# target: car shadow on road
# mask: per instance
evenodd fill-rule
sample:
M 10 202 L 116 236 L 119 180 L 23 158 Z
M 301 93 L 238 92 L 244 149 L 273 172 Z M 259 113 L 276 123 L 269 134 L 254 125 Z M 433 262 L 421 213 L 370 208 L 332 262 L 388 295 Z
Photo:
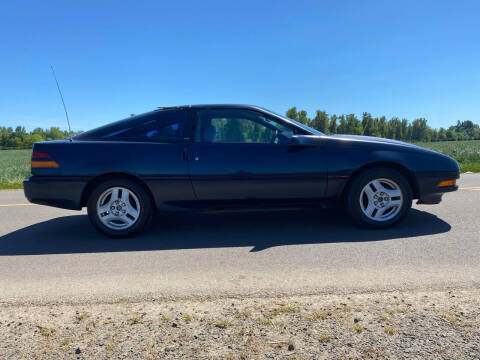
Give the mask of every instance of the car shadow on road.
M 86 215 L 77 215 L 60 217 L 26 227 L 0 237 L 0 256 L 15 255 L 27 255 L 138 251 L 252 246 L 251 251 L 260 251 L 271 247 L 289 245 L 333 243 L 338 242 L 360 242 L 390 240 L 449 232 L 451 228 L 449 224 L 434 215 L 427 212 L 412 209 L 408 217 L 402 222 L 393 228 L 381 230 L 369 230 L 356 228 L 340 210 L 318 211 L 277 211 L 234 212 L 222 213 L 172 214 L 157 216 L 148 231 L 134 238 L 126 239 L 112 239 L 102 236 L 93 229 Z

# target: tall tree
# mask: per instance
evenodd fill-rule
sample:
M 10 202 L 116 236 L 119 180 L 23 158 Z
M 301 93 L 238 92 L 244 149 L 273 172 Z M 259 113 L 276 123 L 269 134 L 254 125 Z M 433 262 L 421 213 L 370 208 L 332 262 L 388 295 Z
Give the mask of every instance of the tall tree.
M 378 128 L 378 123 L 374 121 L 370 113 L 364 112 L 362 116 L 362 124 L 364 133 L 363 134 L 367 136 L 373 136 L 378 137 L 380 134 Z
M 297 111 L 297 108 L 295 107 L 291 107 L 293 108 L 288 109 L 286 113 L 286 116 L 291 119 L 295 120 L 307 125 L 310 123 L 310 119 L 307 117 L 307 113 L 305 110 Z
M 386 118 L 387 117 L 383 116 L 378 119 L 378 126 L 379 136 L 385 138 L 387 134 L 387 123 Z
M 402 132 L 401 126 L 401 122 L 397 117 L 393 117 L 395 118 L 390 119 L 387 124 L 387 132 L 386 137 L 392 139 L 396 139 L 400 140 L 402 139 L 401 130 Z
M 337 117 L 334 113 L 332 116 L 331 114 L 329 125 L 329 133 L 332 134 L 336 134 L 337 132 Z
M 401 140 L 408 140 L 408 120 L 406 119 L 402 119 L 401 122 Z
M 356 118 L 354 114 L 349 114 L 346 119 L 347 125 L 347 132 L 348 134 L 359 135 L 363 135 L 363 128 L 361 122 Z
M 415 119 L 412 123 L 412 140 L 415 141 L 429 141 L 427 128 L 427 124 L 426 119 L 422 118 L 417 118 L 419 119 Z
M 298 120 L 298 116 L 297 109 L 296 107 L 292 107 L 286 111 L 286 116 L 291 119 L 296 120 Z
M 312 120 L 310 124 L 310 126 L 324 133 L 328 133 L 329 131 L 328 125 L 329 121 L 329 119 L 328 114 L 324 111 L 316 110 L 316 115 Z
M 348 134 L 348 131 L 347 122 L 344 115 L 342 114 L 339 118 L 339 124 L 337 128 L 337 133 L 340 134 Z
M 310 121 L 310 120 L 307 116 L 307 112 L 304 110 L 300 110 L 302 111 L 298 112 L 298 116 L 296 120 L 306 125 L 309 125 Z

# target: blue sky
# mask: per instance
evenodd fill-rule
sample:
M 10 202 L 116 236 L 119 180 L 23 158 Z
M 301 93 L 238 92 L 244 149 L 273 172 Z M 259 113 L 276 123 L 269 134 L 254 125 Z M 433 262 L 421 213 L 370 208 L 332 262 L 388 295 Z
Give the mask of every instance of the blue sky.
M 205 103 L 246 103 L 259 105 L 283 113 L 292 106 L 307 110 L 311 117 L 317 108 L 336 114 L 370 112 L 375 116 L 426 117 L 434 127 L 451 125 L 458 119 L 480 122 L 480 1 L 272 1 L 127 1 L 0 1 L 0 126 L 25 125 L 29 130 L 35 127 L 66 126 L 63 111 L 49 67 L 54 65 L 62 88 L 74 129 L 87 129 L 160 106 Z

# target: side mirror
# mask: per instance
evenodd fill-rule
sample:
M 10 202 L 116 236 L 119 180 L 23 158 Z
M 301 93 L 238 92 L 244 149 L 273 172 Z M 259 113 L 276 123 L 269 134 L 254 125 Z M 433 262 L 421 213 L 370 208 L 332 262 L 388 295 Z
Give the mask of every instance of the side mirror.
M 300 142 L 296 136 L 294 135 L 288 140 L 290 140 L 290 144 L 295 145 L 296 145 L 300 144 Z
M 292 135 L 294 136 L 291 136 L 289 140 L 292 145 L 297 145 L 301 143 L 300 140 L 297 135 Z
M 295 137 L 293 133 L 289 132 L 279 132 L 277 131 L 276 133 L 274 142 L 277 144 L 294 144 L 296 143 L 294 137 Z

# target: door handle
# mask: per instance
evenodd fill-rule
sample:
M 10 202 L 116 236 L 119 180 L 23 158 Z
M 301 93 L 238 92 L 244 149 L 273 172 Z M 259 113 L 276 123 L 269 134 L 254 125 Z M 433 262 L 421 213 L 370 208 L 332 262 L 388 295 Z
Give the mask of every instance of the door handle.
M 188 147 L 184 147 L 182 155 L 184 161 L 188 161 L 189 159 L 189 154 L 188 149 L 189 151 Z M 198 155 L 195 155 L 194 158 L 195 161 L 199 161 L 199 159 Z

